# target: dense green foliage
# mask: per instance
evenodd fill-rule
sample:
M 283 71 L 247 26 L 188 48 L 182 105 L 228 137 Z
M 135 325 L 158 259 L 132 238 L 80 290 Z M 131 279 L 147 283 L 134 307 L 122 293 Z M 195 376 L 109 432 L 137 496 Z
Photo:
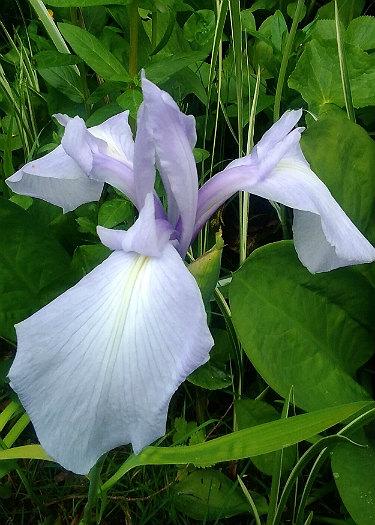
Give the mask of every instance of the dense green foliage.
M 201 289 L 215 343 L 209 362 L 191 375 L 174 396 L 170 405 L 166 437 L 135 457 L 128 446 L 111 451 L 101 465 L 100 481 L 87 497 L 90 478 L 71 474 L 49 460 L 39 444 L 28 418 L 6 378 L 16 347 L 14 325 L 59 295 L 106 258 L 110 251 L 99 242 L 96 225 L 126 229 L 135 222 L 135 207 L 118 191 L 106 186 L 100 202 L 86 204 L 67 214 L 49 203 L 13 194 L 3 181 L 26 162 L 46 154 L 60 143 L 63 128 L 50 116 L 56 112 L 82 116 L 90 127 L 127 108 L 133 128 L 142 98 L 139 72 L 144 69 L 148 78 L 170 93 L 185 112 L 196 116 L 198 139 L 195 155 L 201 184 L 233 159 L 245 154 L 285 109 L 303 107 L 307 129 L 302 138 L 302 150 L 314 170 L 361 231 L 375 244 L 375 18 L 367 14 L 372 2 L 363 0 L 337 0 L 337 14 L 333 0 L 56 0 L 3 0 L 0 9 L 0 524 L 126 523 L 131 524 L 249 523 L 280 524 L 326 523 L 372 525 L 375 521 L 374 343 L 375 283 L 374 264 L 312 275 L 298 261 L 291 239 L 291 212 L 250 195 L 249 209 L 243 195 L 234 198 L 217 212 L 192 247 L 187 262 Z

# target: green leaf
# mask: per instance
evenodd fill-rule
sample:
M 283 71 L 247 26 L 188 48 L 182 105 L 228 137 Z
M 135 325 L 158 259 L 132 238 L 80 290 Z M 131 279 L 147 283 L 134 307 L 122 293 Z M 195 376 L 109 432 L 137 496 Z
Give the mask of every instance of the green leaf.
M 146 75 L 149 80 L 158 84 L 164 82 L 169 79 L 172 75 L 186 67 L 193 67 L 193 68 L 203 61 L 207 54 L 206 52 L 198 51 L 192 51 L 190 52 L 186 52 L 176 53 L 171 56 L 166 58 L 153 60 L 150 65 L 145 68 Z
M 208 45 L 211 45 L 214 37 L 216 25 L 216 19 L 215 14 L 213 11 L 206 9 L 198 10 L 193 13 L 184 24 L 183 33 L 188 42 L 192 44 L 193 48 L 198 50 Z
M 242 491 L 236 483 L 232 481 L 221 472 L 209 469 L 203 470 L 195 470 L 186 474 L 179 480 L 174 489 L 173 503 L 177 510 L 190 518 L 197 520 L 212 520 L 231 517 L 249 511 L 249 505 Z M 258 497 L 259 502 L 264 514 L 266 505 L 265 499 Z M 254 500 L 257 502 L 256 495 Z
M 8 449 L 4 450 L 0 450 L 0 461 L 4 460 L 19 459 L 36 459 L 49 461 L 53 461 L 42 448 L 40 445 L 24 445 L 26 446 L 15 447 Z
M 74 102 L 81 103 L 84 99 L 84 97 L 80 83 L 80 79 L 76 72 L 69 66 L 59 66 L 57 67 L 51 67 L 45 68 L 38 67 L 37 71 L 46 82 L 58 90 Z M 72 55 L 64 55 L 68 57 Z
M 255 19 L 251 8 L 250 9 L 246 9 L 241 11 L 240 15 L 241 17 L 241 25 L 243 30 L 254 32 L 256 29 Z
M 24 319 L 54 298 L 72 284 L 77 276 L 72 272 L 70 258 L 60 244 L 49 234 L 47 230 L 31 217 L 29 213 L 19 206 L 0 198 L 0 222 L 2 230 L 0 241 L 0 335 L 9 340 L 15 340 L 14 324 Z
M 235 411 L 237 424 L 239 430 L 255 426 L 266 422 L 275 421 L 280 419 L 280 415 L 274 407 L 263 401 L 251 399 L 240 399 L 235 402 Z M 252 461 L 259 470 L 267 475 L 272 476 L 274 468 L 275 453 L 267 454 L 253 457 Z M 291 470 L 294 464 L 296 456 L 295 447 L 288 447 L 284 449 L 282 461 L 282 467 L 284 471 Z
M 371 50 L 375 49 L 375 17 L 371 16 L 362 16 L 351 21 L 347 29 L 345 37 L 347 41 L 354 45 L 358 45 L 362 50 Z
M 129 110 L 129 113 L 132 118 L 136 119 L 137 113 L 140 105 L 143 99 L 142 93 L 138 90 L 133 88 L 134 89 L 129 89 L 117 97 L 116 102 L 125 110 Z
M 365 4 L 365 0 L 337 0 L 338 7 L 340 20 L 347 26 L 350 21 L 354 18 L 358 17 L 361 13 Z M 329 18 L 334 19 L 335 15 L 334 0 L 332 0 L 318 10 L 317 17 L 323 19 Z
M 284 38 L 288 30 L 284 17 L 281 11 L 277 10 L 274 14 L 269 17 L 263 22 L 259 28 L 259 33 L 263 36 L 270 40 L 272 44 L 277 51 L 281 52 Z
M 188 377 L 188 381 L 197 386 L 210 390 L 216 390 L 228 387 L 232 384 L 232 379 L 231 375 L 222 368 L 213 363 L 210 361 L 197 369 Z
M 307 131 L 303 134 L 301 144 L 303 151 L 313 170 L 329 188 L 335 198 L 360 230 L 375 244 L 375 179 L 374 175 L 375 157 L 375 143 L 368 135 L 364 129 L 348 120 L 344 112 L 338 111 L 329 113 L 310 126 Z
M 87 31 L 79 27 L 66 23 L 60 23 L 59 28 L 64 37 L 71 46 L 76 54 L 83 60 L 100 76 L 106 80 L 120 80 L 125 82 L 130 80 L 129 74 L 122 64 L 97 38 Z
M 71 54 L 65 53 L 61 53 L 56 50 L 45 50 L 47 51 L 42 51 L 34 55 L 33 58 L 36 62 L 37 68 L 50 68 L 51 66 L 56 67 L 74 65 L 83 62 L 80 58 Z M 79 78 L 77 74 L 78 80 Z
M 325 104 L 335 104 L 343 108 L 345 104 L 341 81 L 337 44 L 335 40 L 327 40 L 323 42 L 313 40 L 307 43 L 294 71 L 289 78 L 288 86 L 299 92 L 312 109 Z M 369 55 L 357 47 L 350 44 L 345 44 L 345 52 L 354 107 L 364 107 L 370 105 L 375 105 L 375 94 L 372 88 L 375 82 L 375 57 Z
M 338 445 L 333 451 L 332 456 L 332 468 L 335 481 L 341 497 L 348 511 L 357 525 L 373 525 L 375 522 L 375 443 L 365 439 L 357 440 L 355 435 L 353 441 L 362 443 L 365 447 L 361 447 L 347 443 Z
M 296 404 L 307 410 L 369 398 L 368 394 L 353 378 L 355 371 L 371 357 L 374 346 L 374 330 L 372 320 L 374 312 L 374 291 L 366 279 L 356 269 L 347 268 L 323 274 L 310 274 L 298 260 L 292 241 L 281 241 L 261 248 L 252 253 L 245 263 L 234 275 L 230 289 L 230 299 L 233 323 L 245 351 L 252 363 L 268 384 L 281 395 L 286 397 L 292 385 Z
M 205 305 L 208 305 L 218 281 L 221 263 L 221 256 L 224 243 L 220 234 L 217 237 L 215 246 L 208 251 L 189 265 L 188 268 L 195 278 L 201 291 L 202 297 Z
M 82 8 L 85 7 L 98 6 L 119 4 L 120 5 L 125 5 L 130 4 L 133 0 L 47 0 L 44 2 L 48 5 L 55 7 L 78 7 Z
M 221 462 L 246 458 L 272 452 L 310 438 L 332 426 L 352 416 L 364 408 L 371 405 L 367 402 L 361 402 L 332 407 L 260 425 L 228 434 L 197 445 L 170 447 L 147 447 L 139 454 L 131 456 L 106 483 L 102 485 L 101 490 L 105 492 L 111 488 L 119 479 L 132 469 L 142 465 L 186 464 L 191 463 L 197 466 L 206 466 Z
M 130 227 L 134 221 L 134 216 L 135 212 L 133 204 L 129 200 L 117 198 L 115 198 L 105 202 L 100 206 L 98 214 L 98 224 L 104 227 L 109 228 L 113 228 L 121 223 L 125 223 L 126 228 Z
M 101 244 L 96 244 L 92 245 L 84 245 L 77 247 L 74 253 L 72 263 L 73 266 L 80 275 L 84 275 L 88 273 L 105 260 L 110 254 L 111 250 L 105 246 Z

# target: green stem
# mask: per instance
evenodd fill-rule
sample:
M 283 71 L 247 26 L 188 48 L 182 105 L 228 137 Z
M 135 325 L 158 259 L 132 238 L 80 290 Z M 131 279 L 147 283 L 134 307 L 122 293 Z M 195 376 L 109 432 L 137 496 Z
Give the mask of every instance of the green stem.
M 130 30 L 130 43 L 129 66 L 129 73 L 132 78 L 136 77 L 138 73 L 138 28 L 139 21 L 138 4 L 138 0 L 134 0 L 129 6 Z
M 152 32 L 151 41 L 152 49 L 155 49 L 157 45 L 157 23 L 158 15 L 157 11 L 153 11 L 152 14 Z
M 298 0 L 293 18 L 292 25 L 288 36 L 286 42 L 282 58 L 276 89 L 275 99 L 274 106 L 274 123 L 278 120 L 280 116 L 280 110 L 282 94 L 285 80 L 286 72 L 292 48 L 298 24 L 304 3 L 303 0 Z
M 106 455 L 103 455 L 97 462 L 91 470 L 89 474 L 89 479 L 90 481 L 88 493 L 88 500 L 85 506 L 83 517 L 81 521 L 80 525 L 90 525 L 93 521 L 93 510 L 96 506 L 99 495 L 100 495 L 101 483 L 100 475 Z
M 344 99 L 348 117 L 352 122 L 355 122 L 355 114 L 353 105 L 352 94 L 351 90 L 348 70 L 346 60 L 344 45 L 342 38 L 341 32 L 339 12 L 338 9 L 337 0 L 335 0 L 335 16 L 336 36 L 340 69 Z

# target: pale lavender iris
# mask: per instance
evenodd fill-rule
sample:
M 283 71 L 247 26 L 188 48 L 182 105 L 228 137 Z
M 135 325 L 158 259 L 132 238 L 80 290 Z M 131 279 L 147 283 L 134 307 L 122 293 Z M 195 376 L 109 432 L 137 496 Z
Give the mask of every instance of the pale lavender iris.
M 87 473 L 103 453 L 119 445 L 131 443 L 135 453 L 164 434 L 169 400 L 178 387 L 193 370 L 207 361 L 213 341 L 209 331 L 202 299 L 196 283 L 183 261 L 189 245 L 212 213 L 236 191 L 245 190 L 294 208 L 294 238 L 297 252 L 303 264 L 313 271 L 326 271 L 337 267 L 375 260 L 375 251 L 337 204 L 326 187 L 311 170 L 300 149 L 299 142 L 302 128 L 294 128 L 301 116 L 301 111 L 287 112 L 263 137 L 249 156 L 236 160 L 209 181 L 198 191 L 198 179 L 193 153 L 196 137 L 194 117 L 182 114 L 172 98 L 149 81 L 142 79 L 144 99 L 138 114 L 136 138 L 134 142 L 125 111 L 98 126 L 88 129 L 79 117 L 56 116 L 65 129 L 61 145 L 48 155 L 28 164 L 7 180 L 9 186 L 16 192 L 41 198 L 70 210 L 85 202 L 98 200 L 104 181 L 123 191 L 139 210 L 139 218 L 128 231 L 98 228 L 99 237 L 114 253 L 72 288 L 17 326 L 18 350 L 9 375 L 12 385 L 29 414 L 41 443 L 48 453 L 65 467 L 78 473 Z M 159 172 L 167 194 L 168 210 L 164 210 L 154 190 L 156 167 Z

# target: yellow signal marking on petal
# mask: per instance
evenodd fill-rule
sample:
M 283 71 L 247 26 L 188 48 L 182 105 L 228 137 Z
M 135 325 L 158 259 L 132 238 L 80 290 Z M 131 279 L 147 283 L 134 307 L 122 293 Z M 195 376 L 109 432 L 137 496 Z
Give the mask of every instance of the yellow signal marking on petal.
M 112 339 L 108 343 L 107 348 L 111 347 L 112 351 L 117 355 L 127 318 L 128 312 L 136 283 L 140 276 L 140 275 L 145 269 L 150 257 L 139 255 L 135 261 L 133 266 L 126 276 L 124 280 L 120 294 L 122 298 L 121 303 L 121 307 L 117 309 L 116 318 L 114 321 L 115 330 L 114 330 Z

